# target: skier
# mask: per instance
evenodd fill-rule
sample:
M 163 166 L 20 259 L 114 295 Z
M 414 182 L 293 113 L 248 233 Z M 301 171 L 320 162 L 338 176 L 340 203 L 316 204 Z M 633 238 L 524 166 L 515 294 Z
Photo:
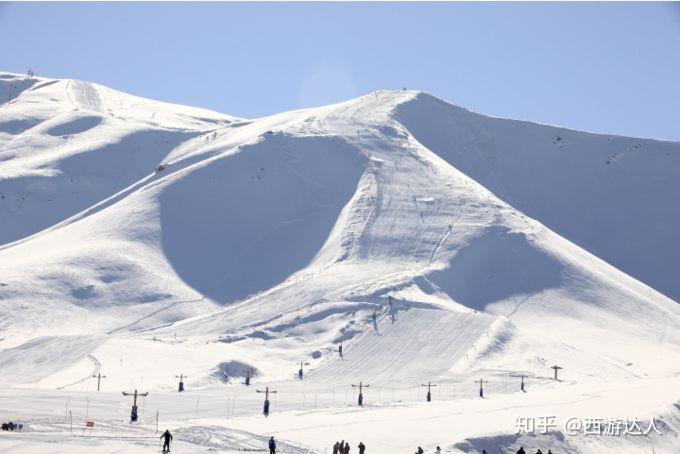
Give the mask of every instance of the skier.
M 359 454 L 364 454 L 365 452 L 366 447 L 365 446 L 363 443 L 364 442 L 360 442 L 358 446 L 359 452 Z
M 419 446 L 416 452 L 416 454 L 424 454 L 424 452 L 422 448 L 422 447 Z
M 276 452 L 276 444 L 273 436 L 271 436 L 268 443 L 270 452 L 270 454 L 275 454 Z
M 163 452 L 170 452 L 170 442 L 173 438 L 169 431 L 170 430 L 165 429 L 167 430 L 159 437 L 163 439 L 164 439 L 163 448 Z
M 344 450 L 343 449 L 343 454 L 349 454 L 350 450 L 350 446 L 349 443 L 345 443 Z
M 333 446 L 333 451 L 332 449 L 333 454 L 339 454 L 339 442 L 336 441 L 334 445 Z
M 340 343 L 338 348 L 339 356 L 342 358 L 340 359 L 344 359 L 343 354 L 343 350 L 342 343 Z
M 436 448 L 436 454 L 441 454 L 441 449 L 438 445 Z M 486 452 L 482 453 L 485 454 L 485 453 Z
M 269 413 L 269 408 L 270 404 L 268 398 L 264 403 L 263 413 L 265 417 L 268 417 Z
M 524 447 L 520 447 L 520 449 L 515 453 L 518 454 L 526 454 L 523 448 Z
M 541 450 L 542 449 L 538 449 L 536 453 L 537 454 L 543 454 Z
M 298 376 L 301 381 L 303 378 L 303 370 L 301 367 L 298 372 Z

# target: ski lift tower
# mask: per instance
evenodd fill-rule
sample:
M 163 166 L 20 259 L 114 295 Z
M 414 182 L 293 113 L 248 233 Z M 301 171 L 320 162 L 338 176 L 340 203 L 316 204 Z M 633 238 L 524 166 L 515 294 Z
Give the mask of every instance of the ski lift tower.
M 361 380 L 358 385 L 352 384 L 351 385 L 352 387 L 357 388 L 359 389 L 358 402 L 358 406 L 363 406 L 363 388 L 367 388 L 371 386 L 369 385 L 365 385 Z
M 554 380 L 558 380 L 558 370 L 564 369 L 563 368 L 563 367 L 556 365 L 550 367 L 554 370 Z
M 531 377 L 531 375 L 526 373 L 522 373 L 512 372 L 514 373 L 510 373 L 510 377 L 517 378 L 521 378 L 520 389 L 522 392 L 526 392 L 525 385 L 525 379 Z
M 480 380 L 476 380 L 475 383 L 479 383 L 480 385 L 479 394 L 480 398 L 484 398 L 484 395 L 483 384 L 486 383 L 488 384 L 488 381 L 484 380 L 481 377 Z
M 427 383 L 429 384 L 421 384 L 422 387 L 427 387 L 427 389 L 428 389 L 426 398 L 427 402 L 431 402 L 431 387 L 435 387 L 438 385 L 434 384 L 434 385 L 429 382 Z
M 131 413 L 130 422 L 136 422 L 138 419 L 138 413 L 137 400 L 138 396 L 147 396 L 149 392 L 141 393 L 137 393 L 139 392 L 135 389 L 133 393 L 125 392 L 121 392 L 125 396 L 133 396 L 133 404 L 131 409 Z
M 100 387 L 101 379 L 103 378 L 107 378 L 104 374 L 103 376 L 100 372 L 96 374 L 98 375 L 92 375 L 92 378 L 97 378 L 97 391 L 100 391 Z
M 264 391 L 260 390 L 256 390 L 257 393 L 265 393 L 265 399 L 263 407 L 263 413 L 266 418 L 267 416 L 268 418 L 270 405 L 269 396 L 270 393 L 274 394 L 278 392 L 274 390 L 270 390 L 268 386 Z
M 175 378 L 179 378 L 178 391 L 179 392 L 183 392 L 184 390 L 184 384 L 183 379 L 189 377 L 184 375 L 183 374 L 182 372 L 179 376 L 175 376 Z
M 300 363 L 300 368 L 298 371 L 298 376 L 299 380 L 303 381 L 303 374 L 304 374 L 303 370 L 303 366 L 305 365 L 309 365 L 309 363 L 301 362 Z

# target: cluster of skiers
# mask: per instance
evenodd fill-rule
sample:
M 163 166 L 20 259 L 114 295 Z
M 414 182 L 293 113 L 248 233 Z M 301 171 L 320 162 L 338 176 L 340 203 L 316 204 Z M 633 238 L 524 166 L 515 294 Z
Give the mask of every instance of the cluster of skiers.
M 519 447 L 521 448 L 515 453 L 518 454 L 526 454 L 526 453 L 523 447 Z M 442 452 L 441 448 L 438 445 L 435 450 L 435 454 L 441 454 Z M 418 447 L 416 453 L 414 454 L 424 454 L 422 447 Z M 539 449 L 538 449 L 535 454 L 543 454 L 543 452 Z M 481 454 L 487 454 L 487 450 L 483 449 Z M 553 454 L 550 448 L 546 454 Z
M 343 440 L 334 444 L 332 450 L 332 454 L 350 454 L 350 447 L 349 443 Z M 164 439 L 163 452 L 170 452 L 170 441 L 172 440 L 172 436 L 167 429 L 160 438 Z M 268 444 L 270 454 L 276 454 L 276 443 L 274 437 L 271 435 Z M 2 424 L 2 430 L 14 430 L 21 427 L 21 425 L 15 425 L 11 422 Z M 365 454 L 366 450 L 366 446 L 361 441 L 357 446 L 358 450 L 358 454 Z M 423 448 L 419 446 L 414 454 L 424 454 Z M 521 447 L 515 454 L 526 454 L 525 449 Z M 440 446 L 436 446 L 435 454 L 441 454 L 442 452 Z M 543 454 L 542 449 L 538 449 L 535 454 Z M 481 454 L 487 454 L 487 450 L 483 449 Z M 546 454 L 553 454 L 551 450 L 549 449 Z
M 11 421 L 8 423 L 2 423 L 1 428 L 3 431 L 7 431 L 22 430 L 24 425 L 20 424 L 15 424 Z
M 350 454 L 350 447 L 349 443 L 343 440 L 340 442 L 336 442 L 333 446 L 332 450 L 333 454 Z M 361 441 L 357 446 L 359 454 L 364 454 L 366 450 L 366 446 Z
M 521 448 L 517 451 L 517 454 L 526 454 L 525 449 L 524 451 L 523 447 L 519 447 Z M 535 454 L 543 454 L 542 450 L 540 449 L 538 449 Z M 553 454 L 551 450 L 549 448 L 548 451 L 546 454 Z M 486 452 L 485 450 L 484 453 Z

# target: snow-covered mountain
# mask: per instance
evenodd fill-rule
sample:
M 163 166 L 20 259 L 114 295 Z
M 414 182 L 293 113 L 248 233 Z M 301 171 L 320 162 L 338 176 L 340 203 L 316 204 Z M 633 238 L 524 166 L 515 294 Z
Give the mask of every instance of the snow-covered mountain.
M 419 91 L 378 91 L 344 103 L 249 120 L 202 110 L 141 99 L 86 82 L 25 77 L 6 73 L 0 77 L 0 302 L 0 382 L 41 387 L 69 387 L 93 369 L 118 370 L 109 380 L 110 385 L 166 389 L 178 363 L 194 387 L 212 387 L 217 364 L 230 360 L 256 367 L 263 381 L 287 380 L 301 359 L 309 362 L 308 381 L 324 387 L 360 379 L 386 386 L 408 386 L 428 380 L 460 382 L 522 370 L 545 379 L 556 362 L 573 382 L 677 377 L 680 348 L 680 242 L 676 240 L 680 208 L 680 144 L 580 132 L 545 125 L 487 117 L 450 104 Z M 342 340 L 347 361 L 335 362 L 335 348 Z

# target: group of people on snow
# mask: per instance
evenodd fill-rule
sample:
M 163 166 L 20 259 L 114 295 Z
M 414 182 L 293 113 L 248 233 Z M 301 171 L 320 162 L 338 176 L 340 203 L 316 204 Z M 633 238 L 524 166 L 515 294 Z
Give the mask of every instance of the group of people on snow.
M 526 453 L 523 447 L 519 447 L 521 448 L 517 451 L 517 454 L 526 454 Z M 538 449 L 535 454 L 543 454 L 542 450 L 540 449 Z M 551 450 L 549 448 L 548 451 L 546 454 L 553 454 Z M 486 451 L 482 451 L 485 453 L 486 453 Z
M 337 442 L 333 445 L 332 454 L 350 454 L 350 443 L 343 441 Z M 164 439 L 163 452 L 170 452 L 170 441 L 172 440 L 172 436 L 167 429 L 161 436 L 160 438 Z M 276 443 L 274 437 L 271 435 L 268 444 L 270 454 L 276 454 Z M 358 454 L 365 454 L 366 450 L 366 446 L 361 441 L 357 446 L 358 450 Z M 414 454 L 424 454 L 423 448 L 419 446 Z M 515 454 L 526 454 L 526 452 L 522 446 Z M 441 454 L 442 452 L 440 446 L 436 446 L 435 454 Z M 542 449 L 538 449 L 535 454 L 543 454 Z M 481 454 L 487 454 L 487 450 L 483 449 Z M 546 454 L 553 454 L 549 448 Z M 6 430 L 3 426 L 3 430 Z
M 523 447 L 519 447 L 521 448 L 515 453 L 518 454 L 526 454 L 526 452 Z M 440 446 L 437 446 L 435 450 L 435 454 L 441 454 L 442 452 Z M 418 448 L 415 454 L 424 454 L 422 447 L 418 447 Z M 541 449 L 538 449 L 535 454 L 544 454 Z M 487 454 L 487 450 L 483 449 L 481 454 Z M 553 454 L 551 450 L 549 448 L 547 454 Z M 334 453 L 335 454 L 335 450 Z
M 7 423 L 2 423 L 1 427 L 3 431 L 9 431 L 20 430 L 24 429 L 22 424 L 16 424 L 11 421 Z
M 349 443 L 343 440 L 339 442 L 336 442 L 333 446 L 333 451 L 332 449 L 333 454 L 350 454 L 350 447 Z M 358 454 L 364 454 L 366 451 L 366 447 L 363 442 L 359 442 L 357 446 L 358 450 Z

